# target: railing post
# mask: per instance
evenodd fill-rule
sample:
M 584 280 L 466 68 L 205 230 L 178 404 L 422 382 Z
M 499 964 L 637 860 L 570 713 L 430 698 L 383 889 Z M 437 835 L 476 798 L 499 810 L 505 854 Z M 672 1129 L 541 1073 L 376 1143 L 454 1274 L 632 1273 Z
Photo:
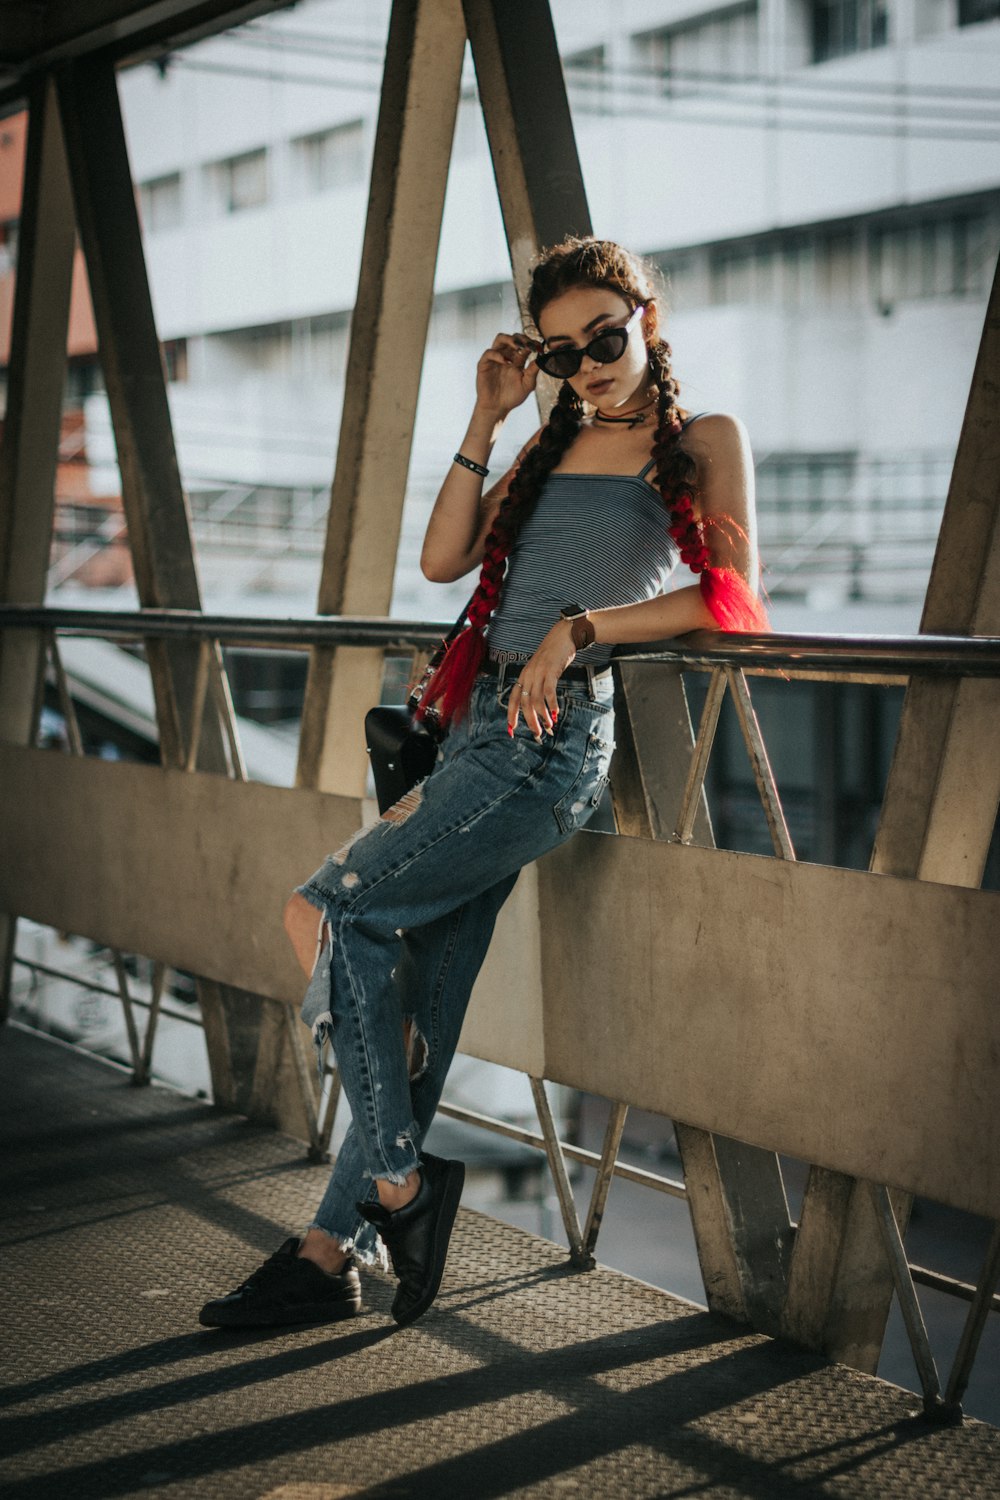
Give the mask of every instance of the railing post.
M 675 1126 L 702 1275 L 710 1308 L 775 1332 L 786 1290 L 786 1269 L 791 1233 L 780 1169 L 776 1154 L 675 1121 Z M 704 794 L 704 773 L 726 680 L 722 670 L 714 674 L 703 716 L 704 733 L 695 741 L 680 669 L 668 674 L 622 660 L 617 666 L 616 727 L 618 747 L 613 786 L 620 831 L 635 837 L 671 837 L 670 830 L 683 827 L 686 842 L 715 844 Z

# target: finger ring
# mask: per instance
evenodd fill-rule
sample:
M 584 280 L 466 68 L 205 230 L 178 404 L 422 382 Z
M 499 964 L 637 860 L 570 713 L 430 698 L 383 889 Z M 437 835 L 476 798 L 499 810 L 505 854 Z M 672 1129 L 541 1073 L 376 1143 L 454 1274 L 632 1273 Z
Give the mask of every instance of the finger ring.
M 522 686 L 521 691 L 523 697 L 528 698 L 531 696 L 528 690 Z

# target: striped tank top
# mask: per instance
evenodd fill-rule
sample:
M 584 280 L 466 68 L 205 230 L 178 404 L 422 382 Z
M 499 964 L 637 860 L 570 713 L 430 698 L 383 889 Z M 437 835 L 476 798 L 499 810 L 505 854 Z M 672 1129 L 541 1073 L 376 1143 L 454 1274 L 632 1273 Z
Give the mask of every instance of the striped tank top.
M 488 654 L 493 661 L 523 661 L 533 654 L 565 605 L 578 604 L 593 610 L 641 602 L 662 593 L 680 555 L 668 532 L 668 516 L 662 498 L 646 478 L 654 466 L 653 460 L 637 475 L 552 473 L 544 485 L 537 504 L 510 553 L 500 605 L 488 628 Z M 594 644 L 577 653 L 575 664 L 605 665 L 611 658 L 611 645 Z

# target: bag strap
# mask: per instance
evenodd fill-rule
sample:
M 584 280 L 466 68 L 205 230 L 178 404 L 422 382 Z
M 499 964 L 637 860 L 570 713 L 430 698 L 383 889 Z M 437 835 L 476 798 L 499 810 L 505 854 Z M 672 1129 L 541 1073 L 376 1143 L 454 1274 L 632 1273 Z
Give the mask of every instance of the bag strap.
M 459 634 L 464 627 L 469 609 L 475 595 L 473 593 L 462 609 L 457 619 L 446 637 L 444 637 L 443 643 L 446 647 Z
M 421 701 L 426 686 L 452 641 L 460 634 L 465 625 L 467 615 L 473 599 L 474 593 L 463 607 L 453 626 L 430 657 L 421 678 L 407 698 L 407 708 L 411 715 L 414 714 Z

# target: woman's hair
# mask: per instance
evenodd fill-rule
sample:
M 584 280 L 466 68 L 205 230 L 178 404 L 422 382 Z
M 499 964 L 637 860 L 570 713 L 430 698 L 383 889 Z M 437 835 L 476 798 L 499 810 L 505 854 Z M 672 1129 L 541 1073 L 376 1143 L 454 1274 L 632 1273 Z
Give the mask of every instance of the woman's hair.
M 658 275 L 650 265 L 612 241 L 571 237 L 544 253 L 533 269 L 526 308 L 537 331 L 541 312 L 553 300 L 576 286 L 605 287 L 621 296 L 633 308 L 644 305 L 643 325 L 651 379 L 658 388 L 658 418 L 653 450 L 653 479 L 666 505 L 669 531 L 678 547 L 682 561 L 700 576 L 707 604 L 724 629 L 767 629 L 763 612 L 753 599 L 757 614 L 748 616 L 745 599 L 738 620 L 732 620 L 732 607 L 712 603 L 719 582 L 708 575 L 730 574 L 740 583 L 727 585 L 752 599 L 745 582 L 730 570 L 712 568 L 701 522 L 695 521 L 696 465 L 680 444 L 684 411 L 679 404 L 679 386 L 672 372 L 670 346 L 659 334 Z M 579 432 L 585 406 L 566 380 L 536 443 L 521 460 L 487 538 L 479 582 L 467 612 L 469 626 L 452 645 L 424 695 L 421 706 L 425 713 L 435 701 L 444 724 L 462 714 L 484 655 L 486 626 L 499 604 L 509 554 L 538 501 L 547 480 Z

